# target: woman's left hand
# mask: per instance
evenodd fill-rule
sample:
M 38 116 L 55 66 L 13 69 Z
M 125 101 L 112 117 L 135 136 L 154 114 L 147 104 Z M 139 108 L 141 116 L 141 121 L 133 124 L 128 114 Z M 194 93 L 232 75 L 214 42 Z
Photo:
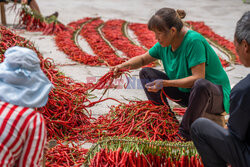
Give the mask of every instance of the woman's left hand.
M 163 84 L 164 80 L 160 79 L 158 79 L 154 81 L 146 84 L 145 86 L 149 92 L 157 92 L 163 88 L 164 87 Z
M 27 0 L 21 0 L 22 5 L 23 4 L 27 4 Z

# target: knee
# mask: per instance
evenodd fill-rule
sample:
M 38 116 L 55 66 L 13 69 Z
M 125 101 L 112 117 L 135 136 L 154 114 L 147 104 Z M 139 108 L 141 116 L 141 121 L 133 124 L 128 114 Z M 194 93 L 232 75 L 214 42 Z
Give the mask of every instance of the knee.
M 141 78 L 145 78 L 145 75 L 149 73 L 152 69 L 153 68 L 147 67 L 143 68 L 142 68 L 139 73 L 139 77 Z
M 209 81 L 205 79 L 199 79 L 195 81 L 193 86 L 192 89 L 193 90 L 198 90 L 200 92 L 201 91 L 205 91 L 209 89 L 210 85 L 210 81 Z
M 201 134 L 201 132 L 205 131 L 205 130 L 207 127 L 207 121 L 209 121 L 208 119 L 204 118 L 199 118 L 195 120 L 192 124 L 190 130 L 191 137 L 194 138 L 191 136 L 196 136 Z

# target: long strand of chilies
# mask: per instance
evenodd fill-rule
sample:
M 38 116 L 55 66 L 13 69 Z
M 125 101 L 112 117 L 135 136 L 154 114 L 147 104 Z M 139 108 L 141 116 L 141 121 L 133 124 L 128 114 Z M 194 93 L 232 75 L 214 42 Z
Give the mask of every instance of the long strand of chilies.
M 107 166 L 144 167 L 181 167 L 203 167 L 203 165 L 200 157 L 192 142 L 179 143 L 175 142 L 161 141 L 154 141 L 138 138 L 124 137 L 126 138 L 115 137 L 111 137 L 102 139 L 92 146 L 88 152 L 85 157 L 86 160 L 84 164 L 85 166 L 96 167 Z

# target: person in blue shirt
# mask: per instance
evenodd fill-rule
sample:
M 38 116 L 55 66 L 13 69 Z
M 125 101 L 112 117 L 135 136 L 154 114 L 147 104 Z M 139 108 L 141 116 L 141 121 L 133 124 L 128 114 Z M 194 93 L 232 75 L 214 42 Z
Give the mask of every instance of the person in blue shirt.
M 250 104 L 249 106 L 250 98 L 250 73 L 245 78 L 238 83 L 232 90 L 230 96 L 230 107 L 229 112 L 230 116 L 226 129 L 205 118 L 200 118 L 193 122 L 191 126 L 191 137 L 201 157 L 205 167 L 226 167 L 228 163 L 233 167 L 250 167 Z M 250 67 L 250 11 L 244 13 L 240 20 L 237 22 L 234 39 L 234 43 L 237 52 L 239 56 L 240 60 L 245 67 Z

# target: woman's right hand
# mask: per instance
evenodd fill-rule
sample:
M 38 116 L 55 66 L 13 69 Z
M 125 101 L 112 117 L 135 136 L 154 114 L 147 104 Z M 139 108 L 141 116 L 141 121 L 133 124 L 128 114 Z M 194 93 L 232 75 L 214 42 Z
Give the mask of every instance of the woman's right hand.
M 114 72 L 114 76 L 115 78 L 119 78 L 120 77 L 122 73 L 119 73 L 119 70 L 122 68 L 121 65 L 116 65 L 118 66 L 114 66 L 110 67 L 110 71 L 113 71 Z
M 156 60 L 157 60 L 157 59 L 150 56 L 149 53 L 150 52 L 147 52 L 141 55 L 137 56 L 136 56 L 121 64 L 111 67 L 110 66 L 110 71 L 114 71 L 114 74 L 115 78 L 119 78 L 121 75 L 122 74 L 118 71 L 122 69 L 127 69 L 131 70 L 139 68 L 152 62 Z

